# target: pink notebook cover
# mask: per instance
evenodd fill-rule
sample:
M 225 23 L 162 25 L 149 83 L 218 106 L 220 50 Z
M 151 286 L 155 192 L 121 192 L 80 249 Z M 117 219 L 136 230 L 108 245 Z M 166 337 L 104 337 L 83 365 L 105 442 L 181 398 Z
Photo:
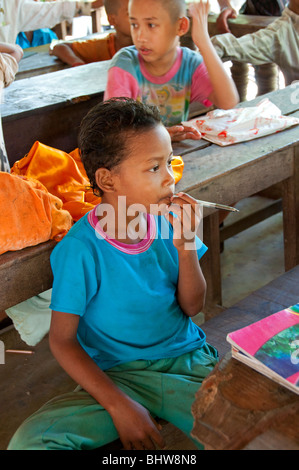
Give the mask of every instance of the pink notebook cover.
M 297 312 L 288 308 L 267 317 L 244 328 L 240 329 L 228 334 L 228 337 L 241 348 L 252 356 L 271 338 L 283 330 L 299 323 L 299 312 Z

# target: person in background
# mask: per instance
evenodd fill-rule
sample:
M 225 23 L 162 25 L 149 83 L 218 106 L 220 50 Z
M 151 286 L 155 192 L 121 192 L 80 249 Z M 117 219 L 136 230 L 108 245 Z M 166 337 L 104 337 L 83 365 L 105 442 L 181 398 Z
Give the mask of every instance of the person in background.
M 114 27 L 115 31 L 110 33 L 104 37 L 78 41 L 66 42 L 61 42 L 57 44 L 50 50 L 50 54 L 56 56 L 71 66 L 78 66 L 88 63 L 111 59 L 117 51 L 124 47 L 132 45 L 132 40 L 128 15 L 128 0 L 105 0 L 104 4 L 109 24 Z
M 58 39 L 56 33 L 49 28 L 41 28 L 34 31 L 20 32 L 17 37 L 16 42 L 22 49 L 33 47 L 42 46 L 40 45 L 50 44 L 53 39 Z M 43 0 L 33 0 L 37 2 L 40 1 L 45 1 Z
M 123 48 L 114 56 L 109 70 L 106 90 L 103 99 L 108 99 L 112 97 L 125 96 L 140 100 L 147 104 L 153 104 L 158 106 L 164 123 L 167 127 L 173 141 L 178 141 L 186 139 L 201 139 L 200 133 L 190 126 L 182 125 L 182 121 L 187 121 L 189 112 L 189 103 L 196 102 L 208 106 L 214 104 L 220 108 L 228 109 L 234 107 L 238 101 L 238 95 L 232 79 L 227 73 L 212 44 L 208 32 L 207 21 L 209 10 L 209 4 L 201 1 L 190 5 L 189 10 L 193 19 L 192 37 L 194 42 L 199 49 L 199 53 L 188 48 L 179 46 L 179 39 L 188 31 L 189 21 L 186 15 L 186 6 L 184 0 L 129 0 L 129 15 L 134 46 Z
M 241 8 L 239 12 L 248 15 L 276 16 L 280 16 L 288 0 L 270 0 L 266 1 L 252 0 L 247 0 Z M 278 88 L 278 70 L 276 65 L 272 63 L 262 64 L 255 67 L 255 78 L 258 89 L 258 96 L 268 92 L 273 91 Z M 241 102 L 242 101 L 246 100 L 248 81 L 248 64 L 242 62 L 234 61 L 231 70 L 232 76 L 237 86 Z M 217 26 L 219 33 L 229 33 L 228 19 L 237 17 L 237 12 L 231 5 L 230 0 L 217 0 L 220 8 L 220 13 L 217 19 Z
M 9 86 L 13 81 L 16 74 L 18 70 L 18 63 L 23 56 L 23 52 L 21 48 L 17 45 L 13 45 L 4 43 L 0 43 L 0 104 L 1 102 L 1 96 L 3 87 Z M 10 172 L 10 167 L 5 146 L 3 135 L 1 119 L 1 107 L 0 110 L 0 171 L 5 172 Z
M 74 16 L 86 14 L 90 14 L 91 8 L 100 8 L 103 4 L 103 0 L 97 0 L 92 2 L 60 1 L 55 1 L 37 2 L 34 0 L 0 0 L 0 42 L 15 44 L 18 34 L 21 32 L 33 31 L 42 28 L 51 28 L 64 20 L 71 21 Z
M 299 0 L 290 0 L 288 5 L 284 10 L 281 17 L 276 20 L 267 27 L 254 33 L 245 35 L 239 38 L 235 38 L 232 34 L 217 35 L 212 38 L 212 42 L 218 54 L 224 61 L 229 60 L 235 60 L 256 65 L 267 63 L 274 63 L 278 65 L 284 76 L 286 85 L 290 84 L 295 80 L 299 80 Z

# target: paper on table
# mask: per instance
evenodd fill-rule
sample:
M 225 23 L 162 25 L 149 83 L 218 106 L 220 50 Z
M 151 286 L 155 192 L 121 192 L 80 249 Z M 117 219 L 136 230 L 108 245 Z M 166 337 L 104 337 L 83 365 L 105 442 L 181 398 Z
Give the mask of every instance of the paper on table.
M 209 112 L 206 115 L 195 118 L 182 124 L 192 125 L 201 132 L 202 138 L 218 145 L 225 146 L 254 139 L 281 131 L 289 127 L 299 124 L 299 119 L 295 117 L 281 115 L 281 110 L 266 97 L 254 107 L 235 108 L 228 110 L 217 109 Z

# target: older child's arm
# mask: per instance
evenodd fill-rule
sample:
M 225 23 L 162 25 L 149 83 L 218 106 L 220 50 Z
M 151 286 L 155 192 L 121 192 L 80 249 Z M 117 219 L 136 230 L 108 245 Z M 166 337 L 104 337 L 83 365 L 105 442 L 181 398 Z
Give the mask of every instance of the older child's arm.
M 84 65 L 85 63 L 83 60 L 74 53 L 71 43 L 58 43 L 49 51 L 50 55 L 54 55 L 70 66 L 80 65 Z
M 169 219 L 173 226 L 173 242 L 178 251 L 179 263 L 179 274 L 177 290 L 177 299 L 181 307 L 185 314 L 191 317 L 199 313 L 202 309 L 204 305 L 206 289 L 206 283 L 200 267 L 195 244 L 195 234 L 200 224 L 201 218 L 197 201 L 187 194 L 181 193 L 173 197 L 172 204 L 169 208 L 177 217 L 173 217 L 170 212 Z
M 125 449 L 146 449 L 150 450 L 155 449 L 155 444 L 164 448 L 164 441 L 158 430 L 159 426 L 152 418 L 147 410 L 128 396 L 117 387 L 110 379 L 97 365 L 83 349 L 77 339 L 77 330 L 80 316 L 71 314 L 53 311 L 49 339 L 51 351 L 64 370 L 108 411 L 111 416 Z
M 213 87 L 213 91 L 208 99 L 221 109 L 228 109 L 232 108 L 238 103 L 239 99 L 235 85 L 232 79 L 226 71 L 211 42 L 208 31 L 208 24 L 209 2 L 206 3 L 201 0 L 199 2 L 191 4 L 189 10 L 193 19 L 192 32 L 192 37 L 202 56 L 208 72 L 211 83 Z

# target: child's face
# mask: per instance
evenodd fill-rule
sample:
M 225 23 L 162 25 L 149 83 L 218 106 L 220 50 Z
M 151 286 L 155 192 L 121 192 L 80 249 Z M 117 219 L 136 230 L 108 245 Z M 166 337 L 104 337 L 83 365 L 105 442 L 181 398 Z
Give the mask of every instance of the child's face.
M 120 7 L 118 10 L 116 15 L 113 16 L 114 20 L 113 22 L 115 27 L 117 31 L 127 36 L 131 37 L 131 29 L 129 19 L 129 15 L 128 8 L 129 0 L 121 0 L 120 3 Z
M 164 125 L 157 125 L 152 129 L 140 134 L 138 136 L 128 140 L 128 157 L 119 165 L 114 169 L 115 187 L 115 196 L 126 196 L 127 207 L 133 204 L 142 204 L 149 213 L 152 204 L 169 204 L 175 189 L 173 172 L 171 162 L 173 154 L 170 136 Z
M 175 52 L 178 42 L 179 19 L 174 23 L 171 19 L 168 11 L 163 6 L 163 2 L 156 0 L 130 0 L 129 5 L 129 14 L 131 26 L 131 33 L 134 44 L 146 63 L 152 63 L 160 60 Z

